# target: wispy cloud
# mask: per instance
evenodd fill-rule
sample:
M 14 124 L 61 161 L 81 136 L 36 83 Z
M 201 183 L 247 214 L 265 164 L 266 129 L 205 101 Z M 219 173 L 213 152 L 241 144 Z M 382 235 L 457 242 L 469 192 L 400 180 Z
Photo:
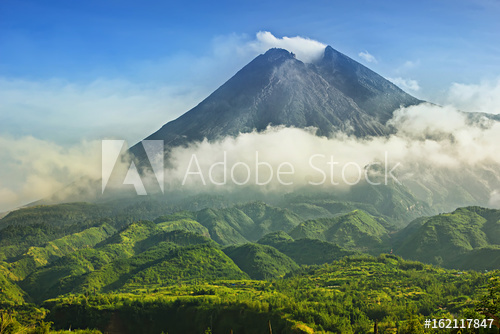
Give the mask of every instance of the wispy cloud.
M 500 78 L 495 81 L 484 81 L 479 84 L 472 84 L 454 83 L 449 90 L 444 102 L 452 105 L 464 111 L 477 112 L 483 112 L 487 113 L 500 114 Z
M 418 81 L 410 79 L 406 79 L 399 77 L 395 78 L 388 78 L 388 80 L 392 82 L 396 85 L 400 87 L 402 89 L 406 91 L 413 92 L 417 92 L 421 89 L 420 88 Z
M 37 139 L 30 136 L 15 138 L 8 136 L 0 136 L 0 178 L 0 212 L 49 196 L 71 183 L 83 177 L 95 180 L 99 179 L 101 170 L 100 163 L 100 141 L 83 142 L 65 147 L 50 141 Z
M 285 37 L 279 38 L 275 36 L 270 32 L 265 31 L 261 31 L 257 33 L 255 41 L 251 41 L 243 47 L 257 52 L 262 53 L 271 48 L 283 48 L 295 54 L 298 59 L 304 62 L 313 62 L 323 55 L 326 45 L 315 40 L 299 36 L 291 37 Z
M 200 101 L 202 98 L 196 90 L 179 87 L 165 86 L 151 87 L 147 85 L 135 84 L 125 80 L 116 80 L 98 79 L 89 83 L 73 83 L 62 80 L 31 81 L 0 78 L 0 123 L 2 127 L 0 134 L 10 134 L 16 136 L 32 136 L 65 144 L 78 142 L 84 139 L 97 139 L 105 137 L 125 136 L 130 141 L 138 141 L 159 128 L 167 121 L 183 113 Z
M 415 61 L 407 60 L 401 67 L 401 69 L 412 69 L 419 66 L 420 62 L 419 60 Z
M 367 51 L 363 51 L 365 52 L 361 52 L 357 55 L 365 61 L 369 63 L 378 63 L 377 59 Z

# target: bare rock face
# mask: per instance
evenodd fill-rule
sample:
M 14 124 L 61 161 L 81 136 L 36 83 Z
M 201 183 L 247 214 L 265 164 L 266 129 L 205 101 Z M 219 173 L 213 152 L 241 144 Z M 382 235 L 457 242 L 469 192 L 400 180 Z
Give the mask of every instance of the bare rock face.
M 270 49 L 264 54 L 257 57 L 198 105 L 175 120 L 166 124 L 159 130 L 145 139 L 152 140 L 164 140 L 166 149 L 204 139 L 213 140 L 255 130 L 262 131 L 269 125 L 280 125 L 301 128 L 315 126 L 318 130 L 317 134 L 328 136 L 339 131 L 358 136 L 381 136 L 391 134 L 391 128 L 386 124 L 395 110 L 401 106 L 413 105 L 423 102 L 404 92 L 396 86 L 379 75 L 348 57 L 328 46 L 325 50 L 323 58 L 314 63 L 304 63 L 296 59 L 294 54 L 282 49 Z M 137 145 L 130 150 L 140 158 L 143 154 L 141 145 Z

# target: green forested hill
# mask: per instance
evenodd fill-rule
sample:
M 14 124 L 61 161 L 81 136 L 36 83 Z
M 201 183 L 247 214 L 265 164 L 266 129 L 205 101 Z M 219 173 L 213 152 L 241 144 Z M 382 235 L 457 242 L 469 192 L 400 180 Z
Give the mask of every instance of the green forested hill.
M 8 301 L 12 302 L 19 303 L 23 302 L 26 294 L 12 279 L 12 275 L 7 268 L 4 267 L 4 263 L 0 263 L 0 303 Z
M 45 269 L 36 272 L 28 277 L 21 285 L 32 296 L 38 301 L 71 292 L 85 293 L 116 290 L 129 286 L 147 286 L 153 284 L 171 284 L 199 279 L 240 279 L 248 277 L 220 250 L 218 246 L 208 243 L 189 246 L 180 246 L 172 242 L 163 241 L 138 254 L 124 258 L 106 259 L 110 262 L 103 261 L 99 264 L 75 260 L 74 257 L 66 260 L 64 264 L 59 262 Z M 99 260 L 110 254 L 102 252 L 91 254 L 91 256 L 99 255 Z M 94 267 L 83 268 L 82 264 L 89 263 Z M 83 256 L 87 254 L 79 254 Z
M 196 212 L 185 211 L 157 218 L 154 222 L 161 223 L 164 228 L 168 228 L 169 225 L 177 224 L 179 228 L 199 233 L 200 232 L 222 245 L 238 244 L 256 241 L 263 236 L 268 233 L 281 230 L 287 231 L 293 228 L 299 224 L 301 220 L 297 215 L 285 209 L 275 208 L 268 205 L 262 202 L 252 202 L 247 204 L 239 205 L 223 209 L 206 209 Z M 196 222 L 202 226 L 193 223 Z
M 500 269 L 500 211 L 476 207 L 459 208 L 455 212 L 419 219 L 413 222 L 405 229 L 400 232 L 398 247 L 395 249 L 396 253 L 406 258 L 419 260 L 424 262 L 437 264 L 449 268 Z
M 307 265 L 328 263 L 346 256 L 354 254 L 352 251 L 348 251 L 335 244 L 316 239 L 304 238 L 295 240 L 285 232 L 281 231 L 278 232 L 270 233 L 258 241 L 258 243 L 271 246 L 275 248 L 292 259 L 298 264 L 303 264 Z
M 365 256 L 350 257 L 321 266 L 305 267 L 286 278 L 272 281 L 232 280 L 219 280 L 211 282 L 196 282 L 163 286 L 157 283 L 153 290 L 130 286 L 128 290 L 94 295 L 70 295 L 46 301 L 43 305 L 50 311 L 47 320 L 54 321 L 54 328 L 97 328 L 104 332 L 110 332 L 112 328 L 120 328 L 122 333 L 129 334 L 138 333 L 151 334 L 165 332 L 174 334 L 195 333 L 242 333 L 257 334 L 270 332 L 271 326 L 273 333 L 303 334 L 312 333 L 373 333 L 376 321 L 379 333 L 457 333 L 452 329 L 423 330 L 425 318 L 450 319 L 483 318 L 474 309 L 479 298 L 487 293 L 486 283 L 499 273 L 483 274 L 446 270 L 388 255 L 376 257 Z M 476 333 L 495 333 L 479 329 Z
M 85 276 L 79 286 L 73 291 L 80 292 L 86 290 L 109 291 L 133 286 L 140 287 L 161 284 L 174 284 L 180 282 L 201 279 L 243 279 L 248 277 L 217 247 L 209 243 L 191 246 L 180 247 L 170 242 L 162 242 L 140 254 L 127 259 L 115 261 Z
M 228 255 L 235 263 L 240 268 L 245 272 L 253 279 L 269 279 L 281 277 L 299 267 L 294 261 L 284 254 L 272 247 L 258 244 L 249 243 L 239 246 L 230 246 L 223 249 L 224 253 Z
M 87 203 L 65 203 L 56 205 L 45 205 L 33 206 L 16 210 L 11 212 L 6 216 L 0 220 L 0 229 L 13 225 L 21 225 L 44 224 L 56 226 L 69 225 L 98 219 L 112 215 L 112 210 L 109 206 Z
M 22 255 L 18 256 L 16 260 L 10 263 L 9 267 L 12 273 L 19 279 L 23 279 L 37 268 L 45 265 L 63 256 L 74 252 L 79 249 L 93 247 L 98 243 L 105 240 L 114 234 L 116 231 L 112 226 L 105 224 L 99 227 L 93 227 L 80 232 L 68 235 L 48 242 L 43 246 L 35 247 L 31 247 Z
M 331 218 L 324 218 L 306 221 L 288 233 L 295 239 L 308 238 L 331 242 L 349 250 L 354 250 L 368 252 L 375 254 L 382 252 L 388 252 L 391 248 L 389 235 L 387 230 L 381 223 L 382 219 L 378 219 L 360 210 L 356 210 L 347 214 Z
M 210 238 L 210 234 L 207 228 L 192 219 L 187 218 L 185 219 L 181 218 L 177 220 L 162 221 L 161 217 L 154 222 L 161 221 L 156 225 L 165 231 L 169 231 L 182 230 L 202 235 L 206 237 Z M 173 214 L 172 217 L 165 219 L 175 219 Z
M 351 212 L 357 209 L 362 210 L 372 215 L 382 217 L 387 221 L 400 228 L 406 226 L 409 222 L 418 217 L 432 215 L 438 212 L 426 203 L 418 200 L 408 188 L 395 182 L 391 182 L 387 185 L 371 185 L 365 182 L 361 182 L 345 192 L 340 191 L 333 193 L 309 192 L 305 191 L 292 193 L 285 196 L 284 206 L 300 216 L 304 219 L 314 219 L 334 216 Z
M 91 323 L 102 316 L 107 325 L 96 322 L 94 327 L 104 331 L 119 317 L 137 314 L 154 318 L 160 314 L 193 318 L 191 311 L 201 315 L 192 322 L 195 330 L 239 328 L 244 333 L 249 323 L 258 323 L 256 332 L 263 332 L 271 319 L 277 332 L 289 333 L 334 332 L 370 332 L 376 318 L 387 333 L 398 327 L 403 334 L 405 326 L 426 315 L 472 312 L 479 294 L 484 292 L 486 276 L 462 271 L 467 268 L 482 270 L 500 268 L 500 211 L 475 207 L 462 208 L 448 214 L 418 218 L 400 232 L 383 218 L 358 209 L 346 212 L 351 207 L 349 203 L 319 201 L 315 203 L 295 203 L 293 210 L 312 213 L 327 210 L 329 216 L 302 221 L 296 213 L 260 202 L 191 211 L 169 211 L 172 206 L 155 203 L 125 204 L 92 218 L 86 210 L 93 204 L 78 203 L 25 209 L 7 216 L 8 225 L 0 231 L 0 307 L 18 311 L 17 318 L 26 323 L 48 319 L 60 326 Z M 392 248 L 397 255 L 460 270 L 449 271 L 387 255 L 376 258 L 358 255 L 388 253 Z M 50 298 L 56 299 L 45 304 L 50 311 L 50 318 L 37 305 L 27 306 L 26 301 L 40 303 Z M 160 321 L 161 330 L 167 329 L 172 333 L 185 333 L 186 327 L 172 327 Z M 61 325 L 75 313 L 86 317 Z M 132 329 L 136 325 L 133 320 L 119 319 Z M 160 212 L 152 221 L 134 217 L 150 217 Z M 160 327 L 151 322 L 151 334 Z M 41 210 L 42 219 L 36 217 L 37 210 Z M 15 216 L 23 218 L 16 224 Z

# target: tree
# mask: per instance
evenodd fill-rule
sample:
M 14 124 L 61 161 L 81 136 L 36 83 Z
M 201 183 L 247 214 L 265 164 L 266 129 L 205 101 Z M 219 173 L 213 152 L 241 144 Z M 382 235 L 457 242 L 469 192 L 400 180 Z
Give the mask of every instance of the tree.
M 484 296 L 482 298 L 477 305 L 476 310 L 484 315 L 488 318 L 494 320 L 493 324 L 499 328 L 500 328 L 500 277 L 498 276 L 490 279 L 488 286 L 488 293 Z
M 0 334 L 10 333 L 12 330 L 13 325 L 14 327 L 15 320 L 10 313 L 2 312 L 0 315 Z

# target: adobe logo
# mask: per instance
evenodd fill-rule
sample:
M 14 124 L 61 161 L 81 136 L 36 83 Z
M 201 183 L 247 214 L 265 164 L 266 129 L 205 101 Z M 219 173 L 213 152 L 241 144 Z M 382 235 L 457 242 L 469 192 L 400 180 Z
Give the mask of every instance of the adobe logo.
M 102 140 L 102 192 L 103 194 L 122 151 L 129 148 L 126 144 L 124 140 Z M 163 140 L 143 140 L 141 143 L 146 153 L 147 158 L 153 170 L 156 179 L 160 187 L 162 193 L 164 193 L 164 155 L 163 157 L 164 144 Z M 147 195 L 147 192 L 138 169 L 133 161 L 131 161 L 126 175 L 122 184 L 133 185 L 136 191 L 137 195 Z

